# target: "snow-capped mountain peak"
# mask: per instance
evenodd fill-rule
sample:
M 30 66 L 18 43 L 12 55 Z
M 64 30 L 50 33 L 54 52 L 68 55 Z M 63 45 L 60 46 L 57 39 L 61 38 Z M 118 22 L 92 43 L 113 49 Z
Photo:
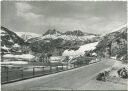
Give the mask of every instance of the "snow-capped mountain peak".
M 40 37 L 42 35 L 30 32 L 17 32 L 15 33 L 26 41 L 31 38 Z

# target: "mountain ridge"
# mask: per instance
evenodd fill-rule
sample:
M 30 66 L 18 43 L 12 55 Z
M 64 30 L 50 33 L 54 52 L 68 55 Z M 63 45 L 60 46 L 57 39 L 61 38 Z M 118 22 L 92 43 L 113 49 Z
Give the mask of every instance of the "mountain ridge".
M 91 33 L 83 32 L 80 30 L 75 30 L 71 31 L 61 32 L 55 29 L 50 29 L 46 31 L 43 35 L 43 36 L 46 35 L 50 34 L 50 35 L 54 34 L 58 34 L 59 36 L 59 34 L 63 35 L 67 35 L 78 36 L 91 35 L 97 35 L 98 36 L 100 34 L 95 34 Z

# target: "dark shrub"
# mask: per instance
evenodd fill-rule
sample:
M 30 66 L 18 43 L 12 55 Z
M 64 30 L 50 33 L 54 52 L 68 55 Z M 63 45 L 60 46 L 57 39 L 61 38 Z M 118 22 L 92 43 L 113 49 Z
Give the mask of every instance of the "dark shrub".
M 120 69 L 117 71 L 117 72 L 119 76 L 120 77 L 126 79 L 128 78 L 128 72 L 126 68 L 125 67 Z
M 109 72 L 111 71 L 105 71 L 100 73 L 99 73 L 96 78 L 98 81 L 106 81 L 106 80 L 109 75 Z
M 96 78 L 98 81 L 105 81 L 105 77 L 103 71 L 101 74 L 100 72 Z

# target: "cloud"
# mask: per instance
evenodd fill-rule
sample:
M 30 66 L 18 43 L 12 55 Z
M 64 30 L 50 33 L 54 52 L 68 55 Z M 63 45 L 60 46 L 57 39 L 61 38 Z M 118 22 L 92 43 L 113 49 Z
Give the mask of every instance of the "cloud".
M 72 31 L 78 29 L 85 32 L 100 33 L 106 33 L 110 31 L 115 27 L 119 26 L 119 25 L 123 24 L 125 17 L 125 12 L 123 11 L 122 10 L 124 9 L 116 9 L 116 11 L 114 7 L 109 8 L 106 11 L 106 7 L 102 6 L 101 7 L 99 6 L 95 3 L 88 5 L 80 3 L 80 5 L 72 2 L 72 4 L 62 3 L 62 4 L 57 2 L 51 3 L 47 2 L 43 3 L 34 3 L 34 4 L 27 2 L 16 2 L 15 4 L 16 10 L 16 14 L 18 17 L 19 20 L 19 17 L 23 18 L 23 22 L 25 22 L 27 27 L 26 30 L 30 30 L 35 31 L 36 28 L 40 32 L 48 29 L 51 27 L 53 27 L 61 31 L 61 30 L 66 31 Z M 111 5 L 114 6 L 114 5 L 115 4 Z M 124 12 L 124 13 L 122 13 L 120 12 Z M 90 6 L 95 6 L 93 7 Z M 108 5 L 106 6 L 108 7 Z M 38 29 L 39 28 L 41 29 Z
M 65 17 L 67 18 L 55 17 L 46 17 L 48 18 L 44 18 L 46 19 L 41 21 L 43 27 L 44 26 L 50 25 L 48 26 L 53 27 L 61 31 L 71 31 L 79 29 L 83 31 L 86 30 L 87 30 L 86 25 L 80 20 L 73 18 L 69 18 Z
M 120 21 L 116 20 L 114 21 L 109 21 L 99 22 L 98 24 L 98 22 L 95 24 L 93 23 L 90 28 L 91 31 L 95 32 L 95 31 L 101 34 L 106 34 L 116 29 L 116 28 L 125 24 L 125 22 Z
M 42 15 L 40 15 L 36 14 L 31 11 L 32 10 L 32 6 L 30 4 L 23 2 L 17 2 L 16 5 L 17 12 L 17 16 L 24 18 L 25 20 L 30 22 L 34 21 L 34 22 L 40 19 L 41 16 L 42 18 Z
M 40 24 L 43 26 L 48 26 L 48 25 L 52 27 L 56 28 L 61 31 L 71 31 L 79 29 L 80 30 L 86 32 L 96 33 L 100 33 L 101 34 L 110 32 L 110 31 L 116 27 L 117 27 L 124 24 L 124 22 L 120 21 L 118 21 L 117 17 L 115 17 L 112 19 L 101 17 L 91 16 L 89 17 L 84 17 L 83 20 L 72 17 L 73 18 L 68 17 L 70 18 L 65 17 L 61 18 L 63 17 L 46 17 L 46 18 L 41 20 Z
M 94 16 L 90 18 L 90 21 L 93 22 L 99 22 L 104 18 L 100 17 L 98 17 Z
M 32 8 L 30 5 L 24 2 L 17 2 L 16 5 L 18 15 L 20 13 L 24 13 L 30 11 Z

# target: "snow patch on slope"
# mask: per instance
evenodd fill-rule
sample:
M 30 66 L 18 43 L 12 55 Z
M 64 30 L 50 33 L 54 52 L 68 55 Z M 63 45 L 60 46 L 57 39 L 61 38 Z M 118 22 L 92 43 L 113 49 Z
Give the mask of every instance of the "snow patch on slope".
M 72 50 L 70 51 L 66 50 L 63 52 L 63 56 L 69 56 L 80 55 L 84 55 L 85 54 L 85 50 L 86 51 L 94 50 L 95 49 L 97 44 L 99 43 L 97 42 L 93 42 L 95 43 L 91 43 L 80 46 L 81 47 L 77 50 L 76 51 Z
M 28 62 L 22 61 L 8 61 L 6 62 L 0 62 L 1 65 L 14 64 L 28 64 Z
M 29 59 L 29 60 L 34 58 L 34 56 L 30 54 L 26 54 L 18 55 L 8 54 L 3 55 L 4 58 L 18 58 L 25 59 Z

